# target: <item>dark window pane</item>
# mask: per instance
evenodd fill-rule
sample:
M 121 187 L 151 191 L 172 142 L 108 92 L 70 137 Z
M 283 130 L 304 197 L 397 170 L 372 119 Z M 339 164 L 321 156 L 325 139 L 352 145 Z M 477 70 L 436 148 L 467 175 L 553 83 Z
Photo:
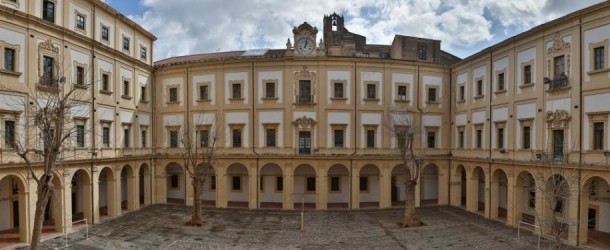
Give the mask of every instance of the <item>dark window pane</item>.
M 502 128 L 498 128 L 500 129 L 497 129 L 497 146 L 499 149 L 503 149 L 504 147 L 504 129 Z
M 240 147 L 242 146 L 241 137 L 242 134 L 240 129 L 235 129 L 232 131 L 233 135 L 233 147 Z
M 598 47 L 594 49 L 594 68 L 595 70 L 604 69 L 605 67 L 605 61 L 604 47 Z
M 375 130 L 371 129 L 370 129 L 368 130 L 367 131 L 367 148 L 374 148 L 375 146 Z
M 344 97 L 343 88 L 343 83 L 335 83 L 334 86 L 334 97 L 337 98 L 342 98 Z
M 82 125 L 77 125 L 76 130 L 77 147 L 81 147 L 81 148 L 85 146 L 84 143 L 84 126 Z
M 398 100 L 406 100 L 407 91 L 406 90 L 406 86 L 398 86 Z
M 4 68 L 5 70 L 10 71 L 15 71 L 15 50 L 10 48 L 5 48 L 4 51 L 5 59 L 4 64 L 5 62 Z
M 554 58 L 554 79 L 556 80 L 560 79 L 562 74 L 564 74 L 565 70 L 564 57 L 563 55 Z
M 334 130 L 334 146 L 337 147 L 343 147 L 344 145 L 344 131 L 342 130 L 336 129 L 338 130 Z
M 54 71 L 53 73 L 54 65 L 54 59 L 50 57 L 44 56 L 43 61 L 43 79 L 45 84 L 49 85 L 53 85 L 54 83 Z
M 169 91 L 170 102 L 177 102 L 178 98 L 178 89 L 176 88 L 170 88 Z
M 170 147 L 174 148 L 177 147 L 178 147 L 178 131 L 170 131 Z
M 240 99 L 241 97 L 241 84 L 233 84 L 232 87 L 232 91 L 233 95 L 232 98 L 236 99 Z
M 175 188 L 173 189 L 179 188 L 179 176 L 177 175 L 171 175 L 171 188 Z
M 102 40 L 107 41 L 109 41 L 109 28 L 107 27 L 102 27 L 101 32 L 101 36 Z
M 276 190 L 279 191 L 283 191 L 283 177 L 279 176 L 280 177 L 276 177 Z
M 199 90 L 200 100 L 208 100 L 208 87 L 207 85 L 203 85 L 199 87 Z
M 530 149 L 531 145 L 530 126 L 526 126 L 524 127 L 523 128 L 523 148 L 526 149 Z
M 267 142 L 267 146 L 270 147 L 275 147 L 276 145 L 276 134 L 275 129 L 268 129 L 266 130 Z
M 232 176 L 232 190 L 241 190 L 241 177 L 239 176 Z
M 359 183 L 360 185 L 359 190 L 362 191 L 367 191 L 369 190 L 368 183 L 368 177 L 366 176 L 361 176 L 359 179 Z
M 144 130 L 142 130 L 141 133 L 141 143 L 142 148 L 148 147 L 147 146 L 147 132 Z
M 77 66 L 76 69 L 76 84 L 80 85 L 84 85 L 84 68 L 82 67 Z
M 108 127 L 103 127 L 103 145 L 106 147 L 110 147 L 110 128 Z
M 602 122 L 595 122 L 593 128 L 594 126 L 594 140 L 593 138 L 594 144 L 593 149 L 596 150 L 602 150 L 604 146 L 603 144 L 604 138 L 604 123 Z
M 44 2 L 43 0 L 43 19 L 47 21 L 55 23 L 54 22 L 54 14 L 55 6 L 54 2 L 53 2 L 49 0 L 45 0 Z
M 76 17 L 76 27 L 79 29 L 84 30 L 85 28 L 85 17 L 79 14 L 77 14 Z
M 376 85 L 374 84 L 367 84 L 367 98 L 370 99 L 375 99 L 376 97 Z
M 124 147 L 127 148 L 130 146 L 130 130 L 128 129 L 124 129 Z
M 209 137 L 209 130 L 201 130 L 200 133 L 200 146 L 203 147 L 208 147 Z
M 435 148 L 435 138 L 436 132 L 431 131 L 427 133 L 427 140 L 428 148 Z
M 14 148 L 15 146 L 15 122 L 13 121 L 7 121 L 9 120 L 5 121 L 5 146 L 8 148 Z
M 108 74 L 103 74 L 102 77 L 102 89 L 106 91 L 109 91 L 109 78 Z
M 311 192 L 315 192 L 316 188 L 316 178 L 314 177 L 307 177 L 306 180 L 306 191 Z
M 527 84 L 532 82 L 531 73 L 531 67 L 532 66 L 528 65 L 524 67 L 524 83 Z
M 340 177 L 331 177 L 331 191 L 340 191 Z
M 267 82 L 266 85 L 266 97 L 269 98 L 274 98 L 275 96 L 275 83 L 271 82 Z
M 428 91 L 428 102 L 435 102 L 437 101 L 436 96 L 436 89 L 434 88 L 429 88 Z

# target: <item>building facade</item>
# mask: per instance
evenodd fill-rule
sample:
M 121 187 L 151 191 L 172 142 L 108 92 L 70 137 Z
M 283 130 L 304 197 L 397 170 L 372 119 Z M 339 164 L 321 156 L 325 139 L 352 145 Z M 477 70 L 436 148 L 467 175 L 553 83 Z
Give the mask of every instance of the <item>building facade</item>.
M 206 206 L 258 209 L 343 209 L 388 208 L 404 204 L 404 174 L 390 120 L 406 110 L 417 123 L 415 145 L 426 160 L 416 192 L 416 205 L 454 205 L 516 227 L 522 222 L 539 226 L 550 233 L 549 217 L 557 218 L 570 245 L 591 244 L 592 238 L 610 236 L 610 189 L 609 150 L 610 74 L 608 63 L 608 42 L 610 38 L 610 3 L 598 4 L 538 26 L 462 60 L 440 49 L 441 41 L 396 35 L 391 45 L 367 44 L 366 37 L 347 31 L 342 15 L 324 15 L 322 32 L 306 23 L 295 27 L 285 49 L 261 49 L 173 57 L 152 63 L 152 42 L 157 38 L 100 1 L 55 0 L 37 1 L 2 1 L 0 37 L 2 59 L 0 81 L 7 88 L 0 92 L 0 118 L 5 137 L 0 155 L 0 212 L 0 232 L 18 231 L 22 242 L 29 240 L 36 198 L 36 185 L 11 148 L 6 131 L 26 132 L 25 110 L 16 109 L 15 102 L 28 103 L 29 94 L 48 90 L 37 81 L 44 76 L 48 59 L 58 61 L 68 82 L 91 82 L 83 91 L 88 98 L 81 107 L 88 115 L 74 120 L 90 132 L 74 138 L 76 148 L 65 151 L 55 179 L 57 190 L 46 216 L 49 231 L 66 232 L 82 219 L 92 223 L 138 209 L 141 205 L 172 203 L 191 205 L 200 198 Z M 197 144 L 208 147 L 211 135 L 218 135 L 215 169 L 200 197 L 195 197 L 182 160 L 181 131 L 197 129 Z M 559 182 L 559 203 L 550 189 Z

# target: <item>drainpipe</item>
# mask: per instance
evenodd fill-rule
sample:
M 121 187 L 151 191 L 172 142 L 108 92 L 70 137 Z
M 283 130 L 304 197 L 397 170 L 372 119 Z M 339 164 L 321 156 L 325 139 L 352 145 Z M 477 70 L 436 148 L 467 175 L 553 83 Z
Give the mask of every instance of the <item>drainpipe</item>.
M 251 62 L 250 65 L 251 74 L 250 78 L 251 88 L 250 94 L 251 92 L 252 113 L 251 115 L 252 119 L 252 123 L 250 127 L 251 129 L 251 136 L 252 140 L 251 144 L 252 152 L 256 157 L 256 170 L 257 168 L 256 177 L 256 184 L 257 182 L 256 189 L 256 198 L 257 210 L 260 209 L 260 188 L 261 182 L 260 184 L 259 159 L 259 155 L 256 151 L 255 131 L 256 121 L 255 123 L 256 114 L 255 116 L 256 111 L 256 107 L 255 102 L 256 98 L 254 92 L 256 85 L 254 81 L 255 80 L 254 73 L 255 75 L 254 66 L 254 62 Z
M 95 147 L 95 123 L 96 125 L 95 118 L 95 102 L 96 98 L 95 91 L 95 83 L 94 78 L 95 74 L 94 70 L 95 60 L 95 46 L 96 45 L 92 44 L 92 53 L 90 70 L 91 74 L 90 78 L 91 80 L 91 99 L 92 97 L 91 106 L 91 111 L 93 115 L 91 125 L 92 132 L 91 136 L 91 164 L 90 168 L 91 172 L 91 185 L 90 189 L 91 195 L 91 220 L 90 224 L 94 224 L 94 203 L 93 174 L 94 168 L 93 166 L 94 156 L 96 156 Z M 92 17 L 93 21 L 92 23 L 94 34 L 91 35 L 95 38 L 95 33 L 96 15 L 95 10 L 96 12 L 96 6 L 92 4 Z
M 351 210 L 353 207 L 353 199 L 352 197 L 353 193 L 352 189 L 353 183 L 352 184 L 353 170 L 353 158 L 357 153 L 358 149 L 357 140 L 357 133 L 358 129 L 357 123 L 358 109 L 357 102 L 358 104 L 357 97 L 357 86 L 359 85 L 357 79 L 358 79 L 357 64 L 357 60 L 354 63 L 354 85 L 353 83 L 354 95 L 353 99 L 354 105 L 354 123 L 353 127 L 354 133 L 354 152 L 350 156 L 350 169 L 349 174 L 350 172 L 349 179 L 349 209 Z
M 449 96 L 449 113 L 450 119 L 448 120 L 452 121 L 451 125 L 449 129 L 449 151 L 448 164 L 449 162 L 448 168 L 449 172 L 448 173 L 449 182 L 447 187 L 448 193 L 447 192 L 448 198 L 448 205 L 451 205 L 451 200 L 452 170 L 451 172 L 452 166 L 452 147 L 453 149 L 452 142 L 453 142 L 452 137 L 453 139 L 452 133 L 454 124 L 453 117 L 453 112 L 452 114 L 453 108 L 454 98 L 455 96 L 451 93 L 454 93 L 453 88 L 453 73 L 451 68 L 449 68 Z
M 583 154 L 582 156 L 583 148 L 583 114 L 583 97 L 582 93 L 583 75 L 583 54 L 579 58 L 579 81 L 580 81 L 578 94 L 579 92 L 579 132 L 580 136 L 579 155 L 578 180 L 578 196 L 577 217 L 577 221 L 581 222 L 581 206 L 582 202 L 581 197 L 582 174 Z M 580 47 L 579 51 L 582 51 L 584 39 L 583 40 L 582 25 L 582 18 L 579 18 L 579 27 Z M 576 230 L 576 237 L 577 241 L 575 245 L 580 246 L 580 225 Z
M 489 150 L 489 158 L 488 165 L 489 173 L 488 177 L 489 185 L 485 185 L 489 190 L 488 195 L 489 209 L 488 214 L 488 218 L 491 218 L 491 202 L 492 196 L 491 192 L 492 172 L 492 167 L 493 159 L 492 157 L 493 145 L 492 141 L 493 137 L 493 130 L 492 126 L 493 120 L 493 110 L 492 105 L 493 105 L 492 101 L 493 93 L 493 52 L 490 52 L 489 59 L 490 63 L 489 70 L 489 76 L 488 78 L 490 83 L 489 88 L 489 117 L 489 137 L 490 141 Z

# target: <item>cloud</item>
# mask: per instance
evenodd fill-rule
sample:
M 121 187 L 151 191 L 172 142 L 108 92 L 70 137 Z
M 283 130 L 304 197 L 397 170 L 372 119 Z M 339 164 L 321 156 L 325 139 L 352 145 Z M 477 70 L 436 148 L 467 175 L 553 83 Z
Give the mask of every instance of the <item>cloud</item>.
M 559 0 L 516 0 L 512 1 L 482 0 L 359 0 L 344 1 L 312 0 L 307 1 L 285 0 L 140 0 L 140 4 L 145 10 L 142 14 L 129 16 L 158 37 L 155 47 L 155 59 L 159 59 L 189 54 L 261 48 L 285 48 L 286 39 L 292 38 L 292 28 L 306 21 L 319 29 L 318 38 L 322 37 L 322 20 L 324 15 L 335 12 L 345 16 L 346 26 L 350 31 L 366 36 L 368 43 L 381 44 L 391 44 L 393 37 L 397 34 L 437 39 L 442 41 L 442 48 L 461 57 L 465 57 L 485 46 L 552 19 L 602 1 L 598 0 L 567 1 Z

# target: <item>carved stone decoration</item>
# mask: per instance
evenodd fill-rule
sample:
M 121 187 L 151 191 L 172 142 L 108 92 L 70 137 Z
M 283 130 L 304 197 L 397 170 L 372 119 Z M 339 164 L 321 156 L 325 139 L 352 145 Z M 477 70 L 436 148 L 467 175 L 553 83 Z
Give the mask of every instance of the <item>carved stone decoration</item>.
M 288 38 L 286 45 L 286 46 L 289 51 L 292 47 L 292 44 L 290 38 Z
M 563 37 L 559 32 L 554 37 L 552 45 L 547 51 L 547 69 L 546 76 L 552 79 L 553 65 L 554 61 L 553 61 L 555 57 L 563 55 L 565 56 L 565 75 L 570 76 L 571 52 L 570 54 L 571 47 L 571 43 L 564 41 Z
M 293 34 L 296 34 L 294 35 L 304 32 L 302 31 L 306 31 L 313 35 L 316 35 L 318 31 L 317 29 L 306 22 L 304 22 L 304 23 L 298 26 L 293 28 Z
M 548 111 L 546 117 L 547 115 L 546 121 L 547 119 L 548 126 L 549 128 L 554 129 L 561 129 L 568 128 L 571 117 L 569 113 L 565 110 L 558 110 L 554 111 Z
M 311 118 L 304 116 L 302 117 L 298 118 L 293 122 L 298 128 L 299 126 L 304 129 L 311 127 L 313 127 L 316 123 L 316 121 Z
M 54 45 L 51 39 L 46 40 L 46 41 L 39 44 L 39 51 L 41 51 L 50 52 L 54 54 L 58 54 L 59 52 L 59 48 L 55 46 Z
M 307 66 L 305 65 L 304 65 L 302 70 L 294 73 L 294 76 L 297 77 L 308 77 L 315 78 L 317 73 L 309 71 Z

